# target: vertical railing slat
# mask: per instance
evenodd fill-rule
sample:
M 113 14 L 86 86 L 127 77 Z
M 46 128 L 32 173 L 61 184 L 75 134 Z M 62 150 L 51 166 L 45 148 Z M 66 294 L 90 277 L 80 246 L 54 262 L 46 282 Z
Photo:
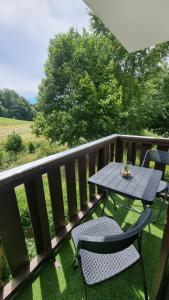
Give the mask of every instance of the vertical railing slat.
M 86 207 L 87 203 L 87 185 L 86 168 L 86 158 L 85 156 L 78 158 L 78 169 L 79 181 L 79 185 L 80 201 L 80 208 L 83 209 Z
M 48 178 L 49 186 L 51 201 L 53 218 L 54 222 L 55 230 L 56 235 L 57 235 L 59 231 L 65 227 L 64 207 L 63 198 L 62 187 L 61 176 L 60 167 L 53 167 L 48 173 Z
M 25 187 L 27 198 L 31 219 L 34 235 L 35 242 L 37 253 L 38 254 L 42 253 L 46 253 L 46 255 L 50 255 L 51 253 L 51 242 L 47 212 L 45 198 L 43 185 L 42 176 L 38 175 L 36 176 L 25 183 Z
M 122 162 L 123 160 L 123 142 L 121 141 L 117 141 L 116 143 L 115 150 L 116 148 L 115 153 L 115 161 L 118 162 Z
M 102 169 L 105 165 L 105 148 L 100 148 L 98 151 L 98 170 Z
M 25 242 L 25 239 L 20 217 L 19 212 L 17 201 L 14 189 L 9 187 L 8 189 L 4 190 L 0 189 L 0 237 L 1 237 L 4 249 L 7 259 L 9 267 L 13 276 L 15 276 L 29 261 L 28 254 Z
M 95 174 L 96 157 L 96 152 L 93 152 L 89 154 L 89 177 L 90 177 L 94 174 Z M 95 196 L 95 192 L 96 190 L 95 185 L 90 184 L 89 187 L 90 200 L 92 200 Z
M 136 148 L 137 144 L 135 143 L 129 142 L 128 145 L 127 157 L 127 161 L 129 161 L 134 165 L 135 165 L 136 159 Z
M 77 214 L 77 203 L 76 186 L 75 168 L 75 164 L 73 160 L 65 164 L 66 182 L 67 192 L 68 206 L 69 220 L 73 219 Z
M 105 163 L 106 165 L 109 164 L 110 158 L 110 150 L 109 145 L 108 143 L 105 147 Z
M 110 161 L 113 162 L 114 160 L 114 143 L 111 143 L 110 146 Z

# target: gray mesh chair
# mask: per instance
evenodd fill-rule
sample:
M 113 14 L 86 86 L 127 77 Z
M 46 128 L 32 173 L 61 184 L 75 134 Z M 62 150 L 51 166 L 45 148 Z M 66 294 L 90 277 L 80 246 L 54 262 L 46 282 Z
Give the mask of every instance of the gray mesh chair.
M 169 165 L 169 153 L 165 151 L 157 150 L 148 150 L 145 155 L 142 165 L 144 168 L 150 161 L 158 163 L 165 165 Z M 168 183 L 165 181 L 161 180 L 158 188 L 157 195 L 158 196 L 162 193 L 164 193 L 163 202 L 162 200 L 161 205 L 157 215 L 156 218 L 151 221 L 157 221 L 160 216 L 163 206 L 165 203 L 166 199 L 168 195 L 169 187 Z
M 86 222 L 74 228 L 71 233 L 77 253 L 76 258 L 80 268 L 83 283 L 85 299 L 87 299 L 86 285 L 91 286 L 100 283 L 113 277 L 124 271 L 135 263 L 139 262 L 144 290 L 145 300 L 147 300 L 148 296 L 145 277 L 143 262 L 141 248 L 142 229 L 150 222 L 152 213 L 150 208 L 147 208 L 141 215 L 135 224 L 131 226 L 125 233 L 121 228 L 116 221 L 111 218 L 105 216 L 97 219 Z M 137 250 L 133 244 L 137 240 Z

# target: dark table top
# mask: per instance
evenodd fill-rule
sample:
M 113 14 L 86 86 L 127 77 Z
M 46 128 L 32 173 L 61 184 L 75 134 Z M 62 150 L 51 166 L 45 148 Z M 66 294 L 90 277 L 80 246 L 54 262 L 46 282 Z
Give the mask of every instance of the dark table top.
M 157 192 L 158 188 L 162 175 L 162 171 L 147 168 L 135 166 L 131 165 L 132 176 L 127 179 L 121 176 L 121 171 L 123 164 L 119 163 L 112 162 L 100 170 L 95 174 L 89 178 L 88 183 L 95 184 L 101 188 L 101 189 L 111 191 L 133 199 L 138 199 L 142 200 L 147 204 L 152 204 Z

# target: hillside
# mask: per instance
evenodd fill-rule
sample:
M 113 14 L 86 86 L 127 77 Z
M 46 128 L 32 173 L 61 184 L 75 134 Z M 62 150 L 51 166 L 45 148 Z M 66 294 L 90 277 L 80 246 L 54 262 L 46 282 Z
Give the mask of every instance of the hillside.
M 0 117 L 11 118 L 13 118 L 21 120 L 32 120 L 35 114 L 35 107 L 28 102 L 25 98 L 17 94 L 15 91 L 7 89 L 3 89 L 5 90 L 0 90 Z
M 6 118 L 0 117 L 0 139 L 4 139 L 10 134 L 14 131 L 17 133 L 18 133 L 24 138 L 29 137 L 27 136 L 31 137 L 31 126 L 32 122 L 30 121 L 25 121 L 8 118 Z

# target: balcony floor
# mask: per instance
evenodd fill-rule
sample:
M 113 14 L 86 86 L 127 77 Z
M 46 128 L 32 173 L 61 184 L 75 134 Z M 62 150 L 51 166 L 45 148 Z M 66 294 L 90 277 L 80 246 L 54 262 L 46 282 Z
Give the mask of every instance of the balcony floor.
M 74 252 L 73 242 L 68 238 L 62 244 L 56 256 L 56 260 L 60 263 L 61 268 L 56 269 L 52 262 L 48 262 L 44 264 L 37 276 L 35 278 L 33 282 L 29 282 L 22 292 L 15 297 L 15 300 L 65 300 L 69 299 L 74 300 L 78 300 L 83 299 L 81 283 L 78 268 L 74 270 L 72 267 L 72 263 Z M 132 267 L 132 268 L 112 279 L 95 287 L 87 288 L 88 299 L 103 299 L 107 300 L 111 299 L 115 300 L 124 299 L 144 299 L 138 264 Z M 153 278 L 155 273 L 157 261 L 159 256 L 160 244 L 162 236 L 166 210 L 165 206 L 162 216 L 157 224 L 152 224 L 146 227 L 143 236 L 143 252 L 148 289 L 149 293 L 151 291 Z M 115 211 L 110 200 L 106 208 L 105 213 L 114 217 L 124 229 L 126 229 L 137 220 L 138 214 L 127 210 L 121 207 Z M 100 217 L 101 212 L 101 207 L 98 207 L 93 214 L 92 218 Z M 154 214 L 157 214 L 159 203 L 157 200 L 153 207 Z M 134 204 L 138 209 L 143 209 L 139 201 L 135 201 Z M 115 196 L 120 201 L 125 201 L 123 197 Z

